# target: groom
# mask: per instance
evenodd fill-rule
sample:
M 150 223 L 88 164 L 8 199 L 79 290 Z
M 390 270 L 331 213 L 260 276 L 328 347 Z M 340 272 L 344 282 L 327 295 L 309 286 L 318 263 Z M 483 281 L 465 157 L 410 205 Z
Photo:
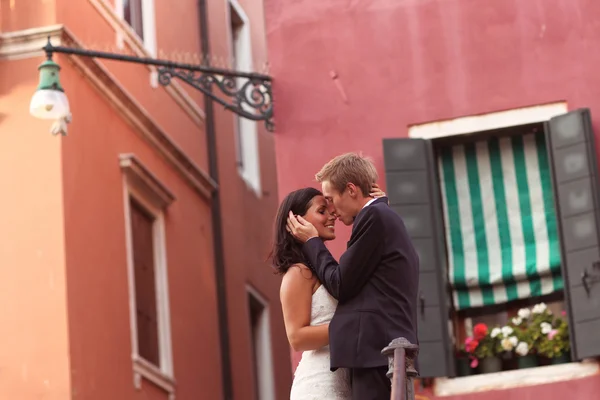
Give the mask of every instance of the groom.
M 317 181 L 321 183 L 324 196 L 332 203 L 339 220 L 346 225 L 353 225 L 352 233 L 345 252 L 337 263 L 318 236 L 314 226 L 299 216 L 290 215 L 288 222 L 289 231 L 303 244 L 303 252 L 309 264 L 330 294 L 338 300 L 338 307 L 329 327 L 331 363 L 332 372 L 338 368 L 349 368 L 351 372 L 352 396 L 353 400 L 390 400 L 391 382 L 386 376 L 388 362 L 381 352 L 394 338 L 403 337 L 417 344 L 417 301 L 419 260 L 401 218 L 388 206 L 386 198 L 369 198 L 370 187 L 378 180 L 377 172 L 371 161 L 354 153 L 348 153 L 332 159 L 316 175 Z

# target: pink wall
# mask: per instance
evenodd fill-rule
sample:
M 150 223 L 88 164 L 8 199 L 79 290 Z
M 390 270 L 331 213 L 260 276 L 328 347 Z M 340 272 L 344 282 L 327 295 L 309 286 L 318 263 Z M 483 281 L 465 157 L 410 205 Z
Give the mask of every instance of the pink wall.
M 406 136 L 408 125 L 565 100 L 570 108 L 591 107 L 596 126 L 600 113 L 597 89 L 600 85 L 598 66 L 600 59 L 600 22 L 596 16 L 600 13 L 600 3 L 593 0 L 534 0 L 525 2 L 494 0 L 484 2 L 473 0 L 424 1 L 420 0 L 373 0 L 360 2 L 343 0 L 265 0 L 269 56 L 274 83 L 278 185 L 280 199 L 293 189 L 313 184 L 313 174 L 329 159 L 342 152 L 361 151 L 375 158 L 377 169 L 383 172 L 382 138 Z M 331 246 L 335 255 L 341 255 L 350 231 L 345 228 Z

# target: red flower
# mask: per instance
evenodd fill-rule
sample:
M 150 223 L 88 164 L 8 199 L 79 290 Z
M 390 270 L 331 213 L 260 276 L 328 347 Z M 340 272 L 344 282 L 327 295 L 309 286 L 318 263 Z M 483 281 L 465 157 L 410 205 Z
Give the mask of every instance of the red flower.
M 488 333 L 488 329 L 486 325 L 482 323 L 478 323 L 480 324 L 475 325 L 473 329 L 473 335 L 476 340 L 482 340 L 487 334 Z

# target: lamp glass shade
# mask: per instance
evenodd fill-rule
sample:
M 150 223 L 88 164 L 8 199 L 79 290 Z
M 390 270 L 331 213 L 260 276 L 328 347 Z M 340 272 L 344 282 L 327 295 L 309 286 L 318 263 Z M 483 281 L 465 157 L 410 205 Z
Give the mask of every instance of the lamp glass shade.
M 36 118 L 56 120 L 67 116 L 70 112 L 69 103 L 67 97 L 63 91 L 51 89 L 43 89 L 35 91 L 30 103 L 30 114 Z

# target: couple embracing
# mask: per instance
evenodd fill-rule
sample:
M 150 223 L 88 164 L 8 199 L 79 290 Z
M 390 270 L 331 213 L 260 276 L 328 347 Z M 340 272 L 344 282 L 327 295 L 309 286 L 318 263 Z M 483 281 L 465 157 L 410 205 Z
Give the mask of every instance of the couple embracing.
M 280 205 L 275 225 L 275 241 L 272 255 L 274 267 L 283 275 L 280 293 L 286 331 L 291 346 L 297 351 L 303 351 L 302 358 L 296 370 L 290 396 L 290 400 L 389 400 L 391 392 L 391 382 L 386 376 L 388 362 L 381 352 L 394 338 L 403 337 L 417 344 L 417 318 L 416 307 L 418 286 L 419 260 L 402 220 L 389 206 L 385 195 L 376 183 L 378 178 L 377 171 L 370 160 L 354 153 L 349 153 L 334 158 L 315 175 L 322 186 L 322 192 L 310 187 L 291 192 Z M 352 233 L 345 252 L 337 262 L 323 242 L 335 239 L 335 220 L 352 226 Z

